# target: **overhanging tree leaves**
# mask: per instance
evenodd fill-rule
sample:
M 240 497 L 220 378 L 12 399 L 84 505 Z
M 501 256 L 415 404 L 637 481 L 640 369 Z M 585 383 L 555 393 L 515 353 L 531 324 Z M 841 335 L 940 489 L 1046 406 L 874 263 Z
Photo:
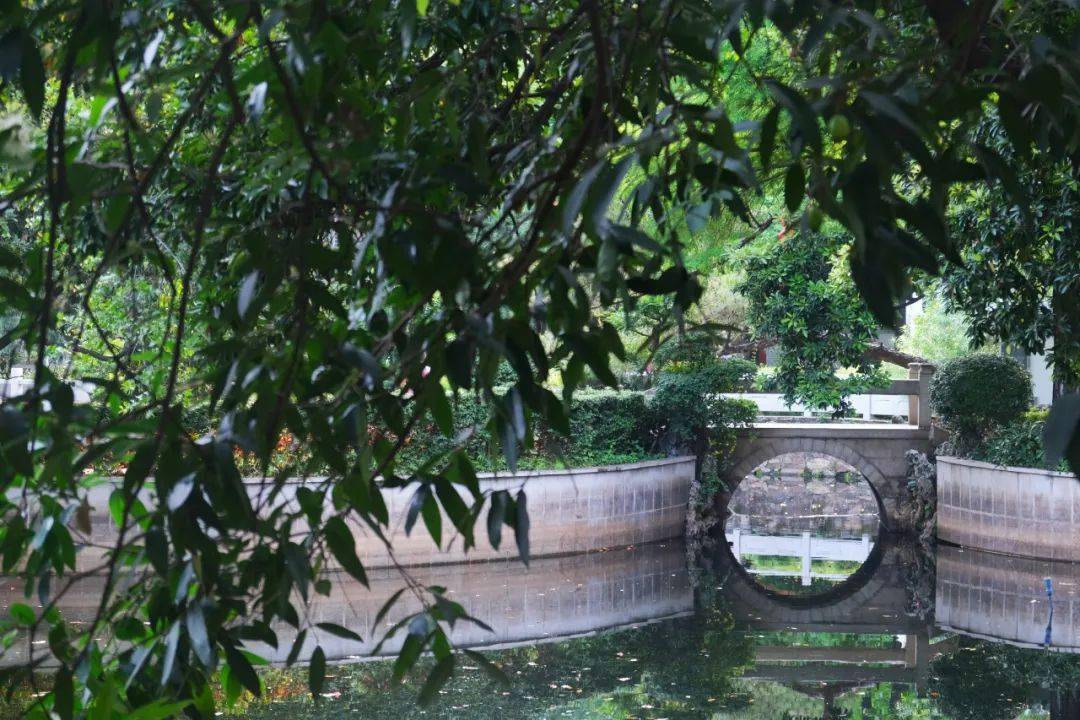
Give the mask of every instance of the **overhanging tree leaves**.
M 490 423 L 511 467 L 537 416 L 565 430 L 565 404 L 587 371 L 611 383 L 609 360 L 624 350 L 599 308 L 633 309 L 640 295 L 670 295 L 676 317 L 700 296 L 700 283 L 682 266 L 681 240 L 711 215 L 749 216 L 745 194 L 783 181 L 791 207 L 810 202 L 852 232 L 854 280 L 879 320 L 891 321 L 911 267 L 934 271 L 937 255 L 956 256 L 944 222 L 950 187 L 993 179 L 1013 196 L 1025 190 L 993 150 L 979 145 L 968 129 L 997 105 L 1018 153 L 1076 154 L 1079 129 L 1076 11 L 1058 3 L 668 1 L 511 3 L 489 0 L 322 3 L 219 1 L 113 3 L 0 2 L 0 96 L 9 117 L 1 130 L 0 350 L 34 367 L 34 388 L 0 409 L 0 474 L 3 560 L 48 607 L 31 624 L 35 634 L 66 627 L 56 608 L 69 588 L 78 518 L 88 482 L 126 467 L 111 504 L 119 538 L 101 569 L 106 585 L 92 623 L 58 636 L 53 651 L 78 689 L 41 698 L 32 711 L 65 715 L 105 705 L 121 713 L 151 706 L 211 716 L 210 675 L 250 637 L 273 643 L 276 621 L 307 628 L 295 606 L 315 588 L 329 552 L 359 574 L 339 529 L 346 518 L 380 533 L 390 521 L 379 490 L 386 485 L 424 484 L 467 541 L 486 502 L 463 450 L 452 448 L 408 469 L 396 460 L 412 428 L 425 417 L 452 428 L 453 394 L 475 391 L 489 403 Z M 440 622 L 455 619 L 436 591 L 410 586 L 431 608 L 410 623 L 404 669 L 426 648 L 442 660 L 432 693 L 452 664 Z M 734 68 L 754 79 L 762 117 L 732 117 L 724 108 Z M 296 506 L 280 501 L 285 477 L 320 473 Z M 524 546 L 524 494 L 496 505 Z M 783 77 L 755 64 L 749 47 L 773 42 Z M 266 477 L 255 500 L 244 490 L 237 453 Z M 513 390 L 497 392 L 495 378 L 504 357 L 517 374 Z M 282 441 L 301 448 L 286 465 L 270 464 Z M 136 619 L 146 630 L 122 642 L 110 632 Z M 92 403 L 73 403 L 75 380 L 92 384 Z M 130 576 L 139 578 L 135 592 L 117 591 Z

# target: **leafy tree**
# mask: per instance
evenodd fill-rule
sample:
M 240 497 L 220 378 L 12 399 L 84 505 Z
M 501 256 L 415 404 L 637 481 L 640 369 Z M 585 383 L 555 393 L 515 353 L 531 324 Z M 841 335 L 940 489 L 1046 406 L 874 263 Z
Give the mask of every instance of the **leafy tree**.
M 964 315 L 947 309 L 943 300 L 936 293 L 932 292 L 924 300 L 921 312 L 905 325 L 897 342 L 897 348 L 902 351 L 928 360 L 933 363 L 940 364 L 948 360 L 965 355 L 972 351 L 968 334 L 969 322 Z
M 1010 146 L 1002 117 L 986 121 L 977 134 L 988 146 L 996 149 L 1015 170 L 1015 180 L 1026 193 L 1022 201 L 1012 197 L 999 185 L 975 186 L 957 198 L 954 225 L 964 263 L 948 266 L 941 279 L 949 306 L 970 318 L 969 333 L 974 345 L 1001 341 L 1030 353 L 1047 353 L 1058 389 L 1080 385 L 1080 278 L 1080 167 L 1075 158 L 1054 156 L 1035 150 L 1024 164 Z
M 764 253 L 747 261 L 739 290 L 748 300 L 750 322 L 759 341 L 774 344 L 781 354 L 774 381 L 789 402 L 799 400 L 817 408 L 835 408 L 841 412 L 847 407 L 846 397 L 880 383 L 876 364 L 864 354 L 877 333 L 877 324 L 847 276 L 835 272 L 843 245 L 837 236 L 806 232 L 797 237 L 779 241 Z M 856 372 L 842 377 L 836 372 L 843 368 L 853 368 Z
M 274 623 L 289 623 L 318 638 L 301 613 L 304 596 L 327 588 L 319 572 L 332 559 L 363 579 L 346 519 L 380 532 L 388 523 L 381 488 L 409 484 L 442 508 L 468 544 L 484 508 L 497 508 L 487 527 L 512 526 L 523 552 L 527 541 L 526 493 L 488 502 L 465 449 L 453 445 L 414 469 L 397 463 L 412 430 L 428 417 L 451 437 L 456 392 L 478 392 L 508 467 L 532 441 L 533 415 L 566 432 L 566 404 L 586 373 L 614 385 L 609 358 L 625 354 L 607 312 L 632 312 L 644 295 L 667 296 L 676 321 L 702 292 L 682 258 L 687 234 L 728 213 L 753 224 L 746 197 L 781 185 L 789 212 L 825 213 L 853 234 L 852 277 L 879 321 L 890 322 L 911 267 L 934 271 L 938 252 L 957 257 L 945 223 L 948 197 L 957 184 L 999 179 L 1014 199 L 1022 190 L 998 152 L 968 130 L 997 107 L 1020 158 L 1033 147 L 1056 156 L 1074 152 L 1080 131 L 1075 10 L 1061 3 L 872 2 L 545 2 L 391 0 L 337 3 L 237 0 L 0 3 L 0 103 L 13 117 L 1 129 L 0 348 L 34 365 L 34 389 L 0 409 L 0 544 L 5 572 L 18 572 L 43 609 L 20 606 L 11 620 L 35 637 L 45 635 L 60 665 L 52 690 L 34 703 L 33 716 L 214 714 L 210 678 L 223 669 L 254 694 L 261 689 L 243 643 L 275 640 Z M 86 487 L 116 465 L 127 469 L 110 502 L 119 534 L 103 568 L 104 590 L 91 622 L 73 627 L 59 609 L 69 589 Z M 426 608 L 399 629 L 408 635 L 395 680 L 427 649 L 436 657 L 421 697 L 432 699 L 457 662 L 440 623 L 459 620 L 460 609 L 439 591 L 406 584 Z M 273 499 L 288 476 L 320 471 L 298 506 L 250 503 L 234 460 L 236 449 L 255 455 Z M 306 450 L 293 466 L 269 473 L 271 455 L 286 431 Z M 74 406 L 71 385 L 83 372 L 97 387 L 90 406 Z M 134 280 L 158 305 L 107 302 Z M 311 655 L 310 690 L 322 688 L 325 665 L 319 648 Z M 515 369 L 514 387 L 496 389 L 503 358 Z M 79 355 L 101 363 L 94 371 L 60 359 Z M 18 675 L 41 665 L 36 650 Z

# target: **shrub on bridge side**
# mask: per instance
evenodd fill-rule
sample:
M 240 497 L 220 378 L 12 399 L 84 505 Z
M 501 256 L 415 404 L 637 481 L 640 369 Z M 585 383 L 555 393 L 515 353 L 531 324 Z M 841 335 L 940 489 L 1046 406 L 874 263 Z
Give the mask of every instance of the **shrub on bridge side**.
M 1031 376 L 1021 364 L 1012 358 L 985 354 L 976 354 L 947 361 L 933 376 L 930 386 L 930 400 L 934 410 L 951 434 L 949 452 L 964 456 L 969 456 L 980 451 L 993 431 L 1019 418 L 1030 405 L 1032 397 Z
M 712 362 L 707 365 L 696 365 L 684 370 L 660 372 L 651 406 L 658 446 L 669 454 L 683 448 L 697 455 L 708 447 L 710 430 L 720 430 L 734 422 L 750 422 L 756 414 L 756 407 L 751 403 L 754 412 L 744 421 L 745 409 L 743 402 L 720 397 L 722 393 L 744 390 L 752 385 L 756 371 L 754 363 L 739 358 Z

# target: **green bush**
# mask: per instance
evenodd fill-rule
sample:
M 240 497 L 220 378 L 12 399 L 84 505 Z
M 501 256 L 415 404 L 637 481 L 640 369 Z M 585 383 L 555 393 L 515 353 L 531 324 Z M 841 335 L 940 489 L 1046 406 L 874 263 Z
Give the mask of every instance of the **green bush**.
M 647 458 L 649 441 L 648 412 L 644 393 L 638 392 L 603 390 L 577 392 L 571 406 L 569 436 L 563 436 L 544 427 L 538 435 L 536 450 L 543 456 L 563 459 L 568 465 L 577 467 L 635 461 Z
M 751 388 L 757 366 L 747 360 L 735 359 L 716 362 L 690 370 L 661 373 L 658 389 L 650 400 L 644 391 L 583 389 L 575 393 L 569 412 L 569 433 L 565 435 L 540 422 L 531 428 L 531 443 L 518 458 L 518 467 L 522 470 L 623 464 L 687 452 L 698 453 L 710 448 L 721 455 L 734 448 L 734 429 L 752 422 L 757 411 L 753 403 L 722 398 L 718 394 Z M 431 416 L 415 425 L 395 464 L 396 475 L 408 476 L 428 459 L 462 446 L 478 471 L 501 471 L 507 468 L 488 404 L 476 394 L 462 393 L 452 400 L 454 425 L 450 438 L 442 433 Z M 325 469 L 303 465 L 305 459 L 287 442 L 278 450 L 272 470 L 292 467 L 316 474 Z M 373 437 L 396 443 L 396 436 L 382 428 L 370 427 Z M 253 464 L 241 462 L 243 472 L 257 475 L 262 469 Z
M 1062 461 L 1055 465 L 1047 464 L 1043 439 L 1047 410 L 1030 410 L 1020 418 L 1001 427 L 988 438 L 981 449 L 974 454 L 974 458 L 1002 466 L 1031 467 L 1067 471 L 1066 463 Z
M 1032 396 L 1031 376 L 1021 364 L 1012 358 L 985 354 L 977 354 L 947 361 L 933 377 L 930 386 L 930 400 L 934 410 L 951 434 L 951 451 L 961 455 L 968 455 L 979 450 L 992 431 L 1019 418 L 1030 404 Z
M 721 393 L 744 391 L 752 388 L 757 370 L 755 363 L 740 359 L 727 359 L 690 371 L 668 371 L 660 374 L 651 406 L 659 444 L 670 452 L 678 448 L 686 448 L 694 452 L 701 452 L 706 446 L 710 429 L 718 429 L 732 418 L 741 418 L 745 415 L 740 406 L 733 405 L 734 401 L 721 397 Z
M 654 364 L 667 370 L 683 371 L 711 366 L 719 362 L 717 356 L 717 345 L 715 337 L 703 332 L 690 332 L 683 336 L 676 336 L 671 338 L 658 348 L 653 358 Z
M 651 448 L 650 416 L 644 393 L 607 390 L 581 390 L 575 394 L 569 413 L 570 433 L 565 436 L 544 425 L 533 427 L 533 444 L 520 456 L 519 465 L 523 470 L 559 467 L 578 467 L 635 462 L 658 455 Z M 506 470 L 506 465 L 492 429 L 487 405 L 475 395 L 463 394 L 455 401 L 455 438 L 470 432 L 465 448 L 478 470 Z M 445 437 L 431 421 L 415 428 L 402 454 L 401 471 L 407 471 L 435 452 L 450 450 L 456 439 Z

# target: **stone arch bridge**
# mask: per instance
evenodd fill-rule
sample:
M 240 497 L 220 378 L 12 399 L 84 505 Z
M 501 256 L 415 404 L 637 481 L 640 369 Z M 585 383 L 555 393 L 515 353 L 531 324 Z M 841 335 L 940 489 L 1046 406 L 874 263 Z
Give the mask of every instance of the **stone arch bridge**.
M 928 388 L 933 366 L 916 363 L 909 365 L 909 379 L 893 381 L 891 386 L 874 394 L 885 396 L 907 396 L 907 423 L 871 422 L 760 422 L 741 431 L 732 459 L 723 478 L 728 489 L 724 504 L 744 478 L 768 460 L 789 453 L 821 453 L 838 459 L 857 469 L 868 482 L 877 500 L 883 524 L 888 528 L 897 527 L 906 497 L 907 465 L 905 454 L 908 450 L 929 451 L 933 444 Z M 756 400 L 764 411 L 764 404 L 754 395 L 745 395 L 747 399 Z M 855 397 L 857 405 L 863 398 L 869 406 L 870 396 Z

